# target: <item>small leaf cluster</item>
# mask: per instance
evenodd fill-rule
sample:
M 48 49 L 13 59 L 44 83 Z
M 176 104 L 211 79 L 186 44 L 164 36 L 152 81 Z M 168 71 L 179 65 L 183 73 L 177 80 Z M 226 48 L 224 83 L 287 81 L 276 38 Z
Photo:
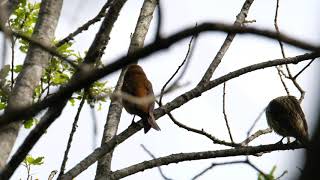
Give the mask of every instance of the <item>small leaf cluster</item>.
M 69 82 L 72 76 L 76 71 L 76 69 L 68 63 L 55 56 L 50 56 L 49 65 L 45 69 L 41 81 L 34 91 L 33 100 L 34 103 L 46 98 L 56 91 L 61 86 Z M 35 27 L 40 9 L 40 3 L 35 2 L 31 2 L 27 0 L 19 0 L 19 4 L 9 20 L 9 27 L 14 31 L 29 37 L 31 37 Z M 91 105 L 98 103 L 101 108 L 101 103 L 106 101 L 106 98 L 111 94 L 112 90 L 110 87 L 107 87 L 107 81 L 98 81 L 90 85 L 92 86 L 86 90 L 90 94 L 85 97 L 88 103 Z M 79 52 L 75 52 L 72 48 L 74 41 L 70 41 L 56 47 L 57 52 L 66 58 L 73 59 L 73 64 L 79 65 L 83 62 L 83 58 Z M 29 47 L 29 43 L 26 41 L 19 38 L 13 39 L 13 44 L 17 43 L 21 52 L 26 53 Z M 81 100 L 84 95 L 84 91 L 80 91 L 75 93 L 69 101 L 71 105 L 75 104 L 76 100 Z M 15 78 L 22 70 L 24 65 L 18 64 L 11 67 L 8 65 Z M 34 118 L 24 121 L 24 128 L 32 128 L 38 121 L 37 119 Z M 0 96 L 4 98 L 0 100 L 0 110 L 5 108 L 7 104 L 7 96 Z M 4 69 L 5 75 L 3 79 L 8 79 L 9 72 Z M 95 64 L 95 68 L 100 68 L 103 64 L 99 62 Z M 51 45 L 56 45 L 60 41 L 53 40 Z M 10 87 L 10 82 L 15 80 L 14 79 L 7 81 Z M 2 92 L 0 88 L 0 95 Z M 99 98 L 95 97 L 99 96 Z M 1 84 L 1 77 L 0 82 Z
M 24 160 L 24 164 L 26 165 L 33 166 L 38 165 L 42 165 L 44 162 L 44 158 L 43 156 L 37 157 L 32 157 L 31 155 L 27 155 L 25 159 Z
M 276 178 L 275 175 L 276 166 L 273 166 L 271 170 L 268 174 L 262 175 L 264 174 L 259 173 L 258 178 L 258 180 L 275 180 L 280 178 Z M 286 172 L 286 171 L 282 174 L 284 175 Z
M 31 171 L 31 167 L 35 166 L 39 166 L 43 164 L 44 162 L 44 158 L 43 156 L 37 157 L 32 157 L 31 155 L 27 155 L 23 162 L 23 166 L 26 168 L 27 172 L 27 180 L 31 179 L 31 180 L 33 179 Z
M 9 20 L 9 26 L 12 30 L 28 37 L 31 37 L 32 34 L 37 20 L 40 7 L 40 3 L 34 2 L 36 3 L 32 3 L 26 0 L 19 0 L 19 2 L 15 10 L 11 16 Z M 20 46 L 19 48 L 22 52 L 26 53 L 28 49 L 29 45 L 29 42 L 19 38 L 19 42 Z
M 10 88 L 10 82 L 5 78 L 9 75 L 10 69 L 10 65 L 4 65 L 2 69 L 0 71 L 0 110 L 2 110 L 6 108 L 8 99 L 8 95 L 11 89 Z

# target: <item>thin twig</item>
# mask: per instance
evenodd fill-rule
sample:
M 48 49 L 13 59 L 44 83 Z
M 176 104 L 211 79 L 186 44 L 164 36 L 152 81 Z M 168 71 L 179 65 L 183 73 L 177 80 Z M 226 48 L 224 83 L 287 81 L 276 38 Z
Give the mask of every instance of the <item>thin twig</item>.
M 163 95 L 166 93 L 164 93 L 167 86 L 170 82 L 183 66 L 186 62 L 189 62 L 190 57 L 190 55 L 191 57 L 190 52 L 192 52 L 191 48 L 192 46 L 192 42 L 194 38 L 194 36 L 192 36 L 189 42 L 188 49 L 184 59 L 180 65 L 173 74 L 164 85 L 161 90 L 159 101 L 160 106 L 162 106 L 162 101 Z M 177 82 L 181 79 L 186 69 L 186 67 L 183 72 L 171 86 L 172 87 L 174 87 Z M 170 88 L 167 89 L 170 90 Z
M 101 20 L 105 15 L 105 13 L 107 9 L 110 5 L 112 2 L 112 0 L 108 0 L 104 5 L 97 15 L 93 18 L 78 28 L 78 29 L 71 33 L 66 37 L 59 41 L 56 45 L 56 47 L 58 47 L 72 40 L 73 40 L 74 37 L 86 30 L 92 25 L 97 22 Z
M 284 81 L 283 77 L 282 77 L 284 73 L 283 72 L 280 68 L 280 66 L 276 66 L 275 68 L 277 69 L 278 75 L 281 82 L 288 96 L 290 96 L 290 93 L 288 88 L 287 87 L 287 86 Z
M 305 92 L 300 85 L 296 80 L 296 79 L 293 78 L 292 73 L 291 73 L 288 65 L 287 64 L 285 65 L 288 73 L 289 78 L 298 90 L 300 92 L 300 96 L 299 100 L 300 104 L 303 100 L 305 95 Z
M 27 36 L 21 33 L 9 30 L 8 28 L 0 27 L 0 31 L 5 31 L 9 33 L 10 33 L 10 37 L 12 35 L 14 36 L 22 39 L 29 42 L 30 43 L 35 45 L 46 51 L 52 55 L 57 57 L 66 62 L 70 64 L 73 68 L 78 69 L 77 65 L 74 62 L 74 61 L 66 57 L 58 52 L 57 49 L 50 44 L 45 44 L 41 41 Z
M 60 170 L 58 177 L 59 180 L 64 173 L 66 163 L 68 159 L 68 154 L 70 150 L 72 141 L 73 140 L 73 136 L 76 131 L 77 127 L 77 124 L 79 119 L 80 113 L 84 104 L 85 100 L 85 92 L 84 94 L 78 108 L 78 110 L 74 119 L 74 120 L 71 131 L 69 137 L 66 149 L 64 155 L 63 160 L 61 165 Z
M 273 180 L 261 170 L 249 160 L 248 156 L 246 162 L 246 163 L 258 172 L 263 176 L 264 176 L 266 180 Z
M 226 87 L 226 82 L 224 82 L 223 87 L 223 112 L 224 118 L 226 125 L 230 138 L 231 142 L 234 143 L 234 141 L 232 137 L 231 130 L 229 125 L 227 116 L 225 108 L 225 103 Z
M 156 158 L 142 143 L 141 146 L 147 154 L 153 158 L 153 159 L 157 159 Z M 160 173 L 163 178 L 163 179 L 167 180 L 171 180 L 173 179 L 169 178 L 166 176 L 165 175 L 162 170 L 160 166 L 158 166 L 159 173 Z
M 14 49 L 16 41 L 16 38 L 14 38 L 11 43 L 11 90 L 13 89 L 14 83 L 14 65 L 15 51 Z
M 296 80 L 292 75 L 291 71 L 290 70 L 289 65 L 285 65 L 289 78 L 298 90 L 299 90 L 300 94 L 299 102 L 301 103 L 304 98 L 305 94 L 305 92 Z M 280 31 L 278 26 L 277 17 L 278 19 L 279 4 L 280 0 L 277 0 L 276 5 L 276 10 L 275 14 L 274 23 L 275 29 L 278 34 L 280 34 Z M 283 58 L 287 58 L 286 57 L 283 44 L 281 40 L 279 38 L 278 40 L 279 44 Z
M 293 77 L 293 79 L 297 79 L 298 76 L 306 69 L 314 62 L 315 58 L 313 59 L 303 68 Z
M 276 67 L 278 74 L 280 80 L 288 96 L 290 95 L 290 93 L 283 79 L 282 74 L 284 74 L 280 68 L 281 67 Z M 277 21 L 278 17 L 279 1 L 280 0 L 277 0 L 276 7 L 275 15 L 274 20 L 274 26 L 277 33 L 280 33 Z M 286 57 L 284 50 L 283 44 L 279 39 L 278 41 L 281 51 L 283 59 L 284 58 Z
M 210 139 L 213 143 L 217 144 L 226 145 L 224 146 L 238 147 L 241 145 L 236 143 L 231 142 L 227 142 L 222 140 L 217 139 L 217 138 L 203 130 L 198 130 L 194 128 L 189 127 L 183 124 L 176 120 L 170 112 L 167 113 L 167 114 L 174 123 L 175 124 L 179 127 L 192 132 L 202 135 Z
M 157 25 L 156 32 L 155 41 L 157 41 L 161 39 L 161 33 L 162 19 L 163 19 L 162 16 L 162 12 L 161 7 L 160 0 L 156 0 L 157 2 L 157 14 L 158 18 L 157 21 Z
M 193 177 L 192 180 L 195 180 L 207 172 L 213 168 L 217 166 L 227 165 L 234 164 L 246 163 L 248 162 L 241 160 L 243 161 L 235 161 L 227 162 L 217 163 L 213 163 L 208 167 L 206 168 L 202 171 Z
M 259 130 L 245 139 L 242 143 L 241 141 L 241 145 L 244 146 L 248 145 L 248 143 L 252 141 L 258 137 L 264 134 L 271 133 L 272 131 L 272 129 L 270 128 L 266 128 L 268 129 Z
M 274 179 L 276 180 L 280 180 L 283 176 L 287 174 L 289 172 L 286 170 L 278 177 Z
M 253 129 L 258 121 L 259 121 L 266 109 L 266 106 L 259 114 L 249 129 L 247 133 L 247 139 L 249 137 Z
M 97 145 L 97 139 L 96 141 L 97 137 L 98 131 L 97 123 L 98 121 L 95 109 L 95 106 L 94 105 L 90 105 L 92 121 L 93 129 L 92 144 L 93 151 Z
M 53 170 L 52 172 L 51 170 L 50 176 L 49 174 L 48 180 L 52 180 L 57 173 L 57 170 Z
M 278 19 L 278 15 L 279 5 L 280 0 L 277 0 L 276 4 L 276 8 L 274 20 L 274 24 L 276 32 L 280 34 L 280 31 L 278 25 L 278 21 L 277 23 Z M 283 58 L 287 58 L 286 57 L 284 50 L 283 44 L 281 40 L 278 40 L 278 41 L 281 51 Z

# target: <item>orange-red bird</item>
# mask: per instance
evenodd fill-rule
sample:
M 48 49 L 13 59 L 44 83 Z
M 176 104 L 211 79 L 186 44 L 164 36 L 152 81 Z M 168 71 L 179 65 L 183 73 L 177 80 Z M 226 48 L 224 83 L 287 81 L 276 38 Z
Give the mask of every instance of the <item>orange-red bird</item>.
M 143 70 L 140 66 L 135 64 L 132 64 L 127 67 L 127 70 L 124 76 L 123 84 L 121 90 L 121 91 L 133 96 L 143 98 L 141 97 L 154 96 L 154 94 L 151 82 L 147 79 L 146 75 Z M 154 115 L 153 114 L 154 106 L 155 102 L 154 101 L 141 105 L 131 102 L 128 101 L 123 99 L 122 103 L 127 112 L 131 114 L 137 115 L 142 119 L 144 127 L 144 132 L 147 133 L 150 129 L 151 127 L 156 130 L 160 131 L 160 128 L 155 121 Z

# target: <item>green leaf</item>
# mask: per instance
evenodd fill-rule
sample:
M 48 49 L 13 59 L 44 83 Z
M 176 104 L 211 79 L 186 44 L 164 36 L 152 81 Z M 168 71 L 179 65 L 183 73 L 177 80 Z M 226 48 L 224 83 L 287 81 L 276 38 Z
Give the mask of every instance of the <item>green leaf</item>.
M 0 102 L 0 110 L 2 110 L 6 108 L 7 104 L 3 102 Z
M 35 158 L 32 164 L 35 165 L 41 165 L 45 162 L 43 162 L 44 157 L 42 156 L 43 157 L 39 157 Z
M 0 79 L 5 79 L 9 73 L 10 71 L 10 65 L 4 65 L 4 66 L 0 71 Z
M 17 65 L 15 66 L 13 71 L 16 73 L 20 73 L 22 71 L 22 67 L 24 66 L 21 65 Z
M 43 162 L 44 157 L 42 156 L 34 158 L 32 156 L 28 155 L 25 160 L 27 163 L 27 164 L 32 165 L 41 165 L 45 162 Z
M 68 75 L 63 73 L 57 72 L 56 74 L 55 72 L 53 79 L 52 77 L 52 82 L 56 85 L 64 84 L 65 83 L 69 80 L 69 76 Z
M 73 107 L 75 104 L 75 99 L 74 98 L 70 98 L 69 101 Z
M 33 118 L 25 121 L 24 122 L 23 125 L 24 123 L 24 128 L 29 129 L 35 124 L 37 123 L 37 119 Z

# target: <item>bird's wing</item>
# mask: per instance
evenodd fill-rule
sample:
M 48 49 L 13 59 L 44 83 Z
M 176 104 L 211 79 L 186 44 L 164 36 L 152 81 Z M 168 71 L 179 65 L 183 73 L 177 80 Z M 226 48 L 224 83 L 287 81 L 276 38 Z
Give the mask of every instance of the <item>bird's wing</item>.
M 290 117 L 291 115 L 290 122 L 290 123 L 293 129 L 295 129 L 295 133 L 297 133 L 297 136 L 304 137 L 304 136 L 308 136 L 308 129 L 307 124 L 304 113 L 300 105 L 298 100 L 295 97 L 291 96 L 289 97 L 288 106 L 292 109 L 290 112 Z

